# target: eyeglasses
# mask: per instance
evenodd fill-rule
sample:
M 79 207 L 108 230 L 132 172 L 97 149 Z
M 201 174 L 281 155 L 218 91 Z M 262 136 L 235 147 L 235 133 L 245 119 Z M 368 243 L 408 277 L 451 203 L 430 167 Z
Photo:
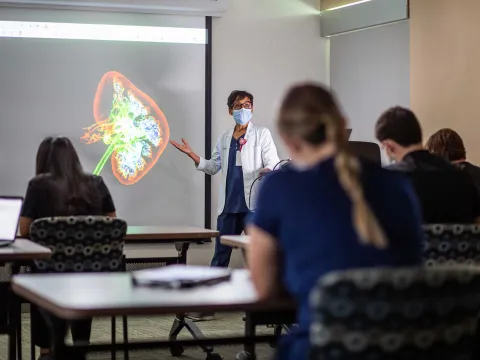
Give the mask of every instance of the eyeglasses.
M 242 109 L 242 108 L 251 110 L 252 108 L 252 103 L 250 102 L 246 102 L 242 104 L 238 103 L 237 103 L 233 105 L 233 110 L 238 110 Z

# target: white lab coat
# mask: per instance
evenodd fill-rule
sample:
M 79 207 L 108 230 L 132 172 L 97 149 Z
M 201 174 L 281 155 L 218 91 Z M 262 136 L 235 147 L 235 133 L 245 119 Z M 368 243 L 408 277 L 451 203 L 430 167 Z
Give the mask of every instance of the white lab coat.
M 242 149 L 241 154 L 245 201 L 248 208 L 249 202 L 250 190 L 253 182 L 259 175 L 260 171 L 264 168 L 268 168 L 272 170 L 279 161 L 277 150 L 270 131 L 264 127 L 257 127 L 251 121 L 248 125 L 245 135 L 246 142 Z M 197 169 L 209 175 L 216 175 L 221 169 L 222 173 L 222 179 L 220 188 L 217 214 L 221 215 L 225 205 L 226 183 L 230 146 L 234 128 L 233 128 L 221 134 L 212 153 L 210 161 L 201 157 Z M 253 210 L 255 206 L 253 196 L 249 209 Z

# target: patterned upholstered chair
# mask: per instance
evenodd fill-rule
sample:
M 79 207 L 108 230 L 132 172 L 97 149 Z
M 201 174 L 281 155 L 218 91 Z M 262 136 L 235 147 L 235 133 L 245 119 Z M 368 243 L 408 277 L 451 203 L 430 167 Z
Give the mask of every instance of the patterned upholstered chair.
M 427 266 L 446 265 L 480 265 L 480 225 L 450 224 L 433 224 L 424 226 L 424 259 Z
M 312 359 L 325 360 L 341 359 L 346 360 L 408 360 L 412 359 L 431 360 L 461 360 L 473 359 L 472 355 L 476 341 L 477 317 L 480 305 L 480 270 L 468 266 L 458 267 L 449 266 L 430 268 L 369 269 L 330 273 L 321 279 L 311 295 L 311 303 L 313 314 L 310 336 Z
M 125 259 L 123 253 L 127 228 L 126 222 L 122 219 L 97 216 L 86 216 L 82 217 L 61 217 L 38 219 L 33 222 L 30 229 L 30 237 L 32 241 L 51 249 L 52 254 L 49 259 L 36 261 L 31 272 L 38 273 L 116 272 L 125 271 Z M 124 342 L 128 342 L 128 329 L 127 318 L 123 316 L 123 328 Z M 112 343 L 116 343 L 116 319 L 112 316 Z M 35 350 L 32 344 L 32 360 L 35 356 Z M 128 350 L 123 354 L 128 360 Z M 117 355 L 112 350 L 112 360 Z

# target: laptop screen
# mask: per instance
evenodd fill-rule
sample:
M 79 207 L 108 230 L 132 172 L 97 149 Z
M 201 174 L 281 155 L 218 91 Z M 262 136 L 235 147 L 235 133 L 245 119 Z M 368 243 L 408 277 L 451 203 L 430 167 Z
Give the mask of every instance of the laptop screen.
M 0 242 L 7 241 L 13 241 L 16 237 L 19 219 L 21 212 L 23 201 L 22 197 L 0 197 Z

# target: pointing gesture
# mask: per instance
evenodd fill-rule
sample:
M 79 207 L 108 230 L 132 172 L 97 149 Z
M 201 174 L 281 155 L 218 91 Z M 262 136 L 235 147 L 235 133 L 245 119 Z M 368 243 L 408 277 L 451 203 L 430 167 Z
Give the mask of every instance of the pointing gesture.
M 192 154 L 192 150 L 190 146 L 187 141 L 183 138 L 182 139 L 182 143 L 184 144 L 180 144 L 172 140 L 170 143 L 179 150 L 184 153 L 188 155 Z

